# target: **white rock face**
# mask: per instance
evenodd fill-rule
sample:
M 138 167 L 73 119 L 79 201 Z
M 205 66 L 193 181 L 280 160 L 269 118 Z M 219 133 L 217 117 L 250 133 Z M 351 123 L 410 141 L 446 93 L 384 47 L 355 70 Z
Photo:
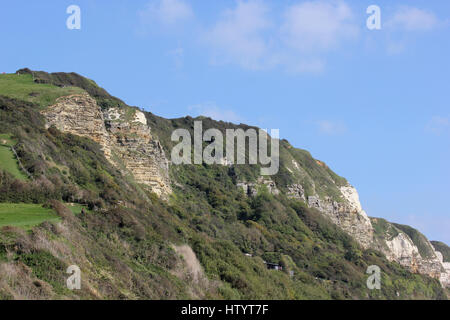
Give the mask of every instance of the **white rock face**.
M 433 249 L 434 254 L 429 257 L 422 257 L 418 249 L 409 236 L 402 232 L 400 232 L 396 237 L 391 240 L 385 240 L 388 249 L 382 249 L 389 261 L 395 261 L 402 265 L 412 272 L 415 273 L 424 274 L 434 278 L 439 279 L 443 287 L 447 287 L 450 286 L 450 269 L 446 270 L 445 264 L 442 259 L 442 255 Z M 433 248 L 429 242 L 430 248 Z M 447 266 L 450 267 L 450 262 Z
M 404 233 L 399 233 L 396 237 L 391 240 L 387 240 L 386 243 L 389 249 L 386 255 L 389 260 L 394 260 L 400 262 L 404 261 L 406 263 L 410 264 L 411 260 L 419 254 L 418 248 L 414 244 L 410 238 Z
M 348 202 L 350 206 L 351 206 L 359 212 L 363 212 L 362 207 L 360 203 L 359 196 L 359 195 L 356 189 L 352 186 L 344 186 L 339 189 L 344 197 Z
M 441 252 L 437 251 L 435 251 L 436 254 L 443 267 L 443 272 L 441 273 L 440 280 L 441 284 L 445 287 L 450 288 L 450 262 L 444 262 L 443 259 Z
M 300 167 L 298 163 L 293 159 L 292 162 L 296 169 L 300 171 Z
M 329 217 L 336 224 L 356 240 L 365 248 L 371 247 L 373 240 L 373 227 L 369 218 L 362 208 L 360 203 L 358 194 L 355 188 L 349 185 L 340 188 L 341 193 L 345 201 L 343 202 L 337 202 L 328 197 L 321 199 L 317 196 L 308 196 L 308 205 L 317 209 Z
M 144 125 L 147 126 L 147 120 L 145 116 L 145 114 L 140 111 L 136 111 L 134 119 L 135 122 L 139 122 Z

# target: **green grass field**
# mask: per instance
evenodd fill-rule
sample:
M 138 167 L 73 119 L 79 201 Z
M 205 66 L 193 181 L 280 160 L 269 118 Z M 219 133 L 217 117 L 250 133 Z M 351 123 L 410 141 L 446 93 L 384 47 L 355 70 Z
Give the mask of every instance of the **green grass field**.
M 0 144 L 6 145 L 9 146 L 13 146 L 18 142 L 12 138 L 10 134 L 0 134 Z
M 48 209 L 44 208 L 40 205 L 32 204 L 22 204 L 4 203 L 0 203 L 0 227 L 7 226 L 14 226 L 23 228 L 30 229 L 34 226 L 38 225 L 45 221 L 51 221 L 55 222 L 61 220 L 52 209 Z
M 66 207 L 75 215 L 76 215 L 80 214 L 82 209 L 84 209 L 86 213 L 90 213 L 92 211 L 88 210 L 87 206 L 79 204 L 72 204 L 66 203 Z
M 77 94 L 85 92 L 81 88 L 75 87 L 68 87 L 62 88 L 48 84 L 38 84 L 34 82 L 32 76 L 28 74 L 24 75 L 10 74 L 0 74 L 0 95 L 2 95 L 38 104 L 42 107 L 46 107 L 56 102 L 56 99 L 62 96 L 67 96 L 73 94 Z
M 29 179 L 22 170 L 20 170 L 18 162 L 10 147 L 17 143 L 13 140 L 9 134 L 0 134 L 0 169 L 2 169 L 14 176 L 16 178 L 25 181 Z

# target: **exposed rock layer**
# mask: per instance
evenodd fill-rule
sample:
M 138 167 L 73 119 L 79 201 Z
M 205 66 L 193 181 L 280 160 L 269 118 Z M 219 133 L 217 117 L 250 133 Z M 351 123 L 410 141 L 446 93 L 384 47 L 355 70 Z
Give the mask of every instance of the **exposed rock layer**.
M 47 127 L 54 126 L 59 130 L 81 136 L 88 137 L 99 143 L 103 150 L 106 158 L 119 168 L 132 174 L 136 182 L 146 185 L 154 192 L 162 197 L 167 197 L 171 192 L 168 170 L 169 165 L 163 149 L 159 141 L 152 136 L 144 114 L 137 110 L 131 108 L 127 109 L 120 109 L 113 108 L 102 111 L 94 99 L 87 94 L 80 94 L 59 98 L 55 105 L 51 106 L 42 112 L 47 121 Z
M 312 196 L 308 197 L 308 205 L 319 210 L 331 219 L 336 224 L 353 237 L 365 248 L 369 248 L 371 246 L 373 239 L 373 228 L 367 214 L 362 210 L 356 190 L 352 187 L 349 186 L 344 189 L 342 202 L 333 201 L 329 196 L 321 199 L 317 196 Z
M 374 237 L 374 229 L 370 219 L 362 208 L 357 191 L 351 186 L 345 186 L 340 188 L 344 202 L 337 202 L 328 197 L 321 199 L 317 196 L 312 196 L 308 197 L 308 205 L 317 209 L 326 215 L 336 224 L 354 238 L 365 248 L 372 248 L 380 251 L 384 253 L 388 260 L 397 262 L 414 273 L 425 274 L 429 276 L 440 280 L 443 287 L 450 287 L 450 269 L 439 258 L 439 253 L 435 251 L 430 242 L 426 240 L 425 246 L 428 246 L 432 253 L 430 257 L 423 257 L 420 253 L 418 248 L 407 234 L 391 225 L 391 228 L 396 229 L 397 235 L 392 238 L 387 234 L 383 235 L 382 239 Z

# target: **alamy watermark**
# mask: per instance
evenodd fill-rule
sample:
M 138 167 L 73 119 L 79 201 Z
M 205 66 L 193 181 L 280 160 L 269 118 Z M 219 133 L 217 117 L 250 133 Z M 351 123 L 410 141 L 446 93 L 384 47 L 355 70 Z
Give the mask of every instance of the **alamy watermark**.
M 81 10 L 79 6 L 77 5 L 71 5 L 66 9 L 66 13 L 70 15 L 67 19 L 66 21 L 66 25 L 69 30 L 80 30 L 81 28 Z
M 381 288 L 381 270 L 379 266 L 375 265 L 370 265 L 367 269 L 366 273 L 370 275 L 367 280 L 366 283 L 368 289 L 373 290 L 375 289 L 380 290 Z
M 246 156 L 248 153 L 248 164 L 255 165 L 259 163 L 262 167 L 260 171 L 261 175 L 274 175 L 278 173 L 279 169 L 279 129 L 272 129 L 270 132 L 270 155 L 268 154 L 269 140 L 267 131 L 261 129 L 257 130 L 252 128 L 246 130 L 240 129 L 226 129 L 226 141 L 225 145 L 223 134 L 219 129 L 209 129 L 203 132 L 203 126 L 202 121 L 195 121 L 193 143 L 191 133 L 186 129 L 177 129 L 172 133 L 171 140 L 174 142 L 182 141 L 172 149 L 171 158 L 172 163 L 176 165 L 185 164 L 219 164 L 223 165 L 234 164 L 246 164 Z M 210 144 L 203 149 L 203 142 L 210 142 Z M 194 146 L 194 151 L 192 156 L 192 143 Z M 224 145 L 226 152 L 224 156 Z M 247 148 L 247 140 L 248 142 L 248 151 Z
M 366 21 L 366 25 L 369 30 L 380 30 L 381 28 L 381 10 L 379 6 L 375 5 L 371 5 L 367 8 L 366 13 L 370 15 Z
M 81 8 L 77 5 L 72 4 L 66 8 L 66 13 L 70 15 L 66 21 L 66 25 L 69 30 L 81 30 Z M 370 15 L 366 21 L 366 25 L 369 30 L 381 30 L 381 8 L 377 5 L 371 5 L 366 9 L 366 13 Z
M 81 288 L 81 272 L 80 268 L 76 265 L 72 265 L 67 268 L 66 273 L 71 275 L 67 278 L 66 284 L 68 289 L 71 290 L 80 290 Z

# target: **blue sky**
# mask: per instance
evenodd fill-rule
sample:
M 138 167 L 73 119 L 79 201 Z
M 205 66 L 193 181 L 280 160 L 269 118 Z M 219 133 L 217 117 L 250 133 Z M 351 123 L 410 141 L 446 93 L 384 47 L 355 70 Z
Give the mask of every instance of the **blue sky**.
M 306 149 L 352 183 L 359 191 L 362 204 L 368 214 L 417 227 L 430 238 L 450 242 L 450 209 L 447 201 L 450 195 L 450 62 L 450 2 L 446 0 L 420 1 L 364 1 L 308 1 L 230 0 L 202 1 L 198 0 L 70 1 L 28 1 L 18 0 L 0 3 L 0 25 L 2 36 L 2 49 L 0 53 L 0 72 L 13 72 L 22 67 L 53 72 L 59 71 L 76 72 L 93 79 L 112 94 L 131 104 L 168 118 L 203 114 L 214 118 L 279 129 L 281 137 L 289 140 L 294 146 Z M 373 3 L 381 8 L 382 30 L 368 30 L 366 26 L 366 8 Z M 81 8 L 81 30 L 68 30 L 66 8 L 73 3 Z

